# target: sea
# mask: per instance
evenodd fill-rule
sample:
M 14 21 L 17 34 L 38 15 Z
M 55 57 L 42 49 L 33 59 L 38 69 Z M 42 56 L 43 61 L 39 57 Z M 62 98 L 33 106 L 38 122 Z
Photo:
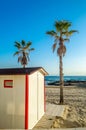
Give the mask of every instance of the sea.
M 64 81 L 86 81 L 86 76 L 64 76 Z M 48 85 L 48 83 L 53 83 L 51 82 L 59 81 L 60 77 L 58 76 L 45 76 L 45 84 Z

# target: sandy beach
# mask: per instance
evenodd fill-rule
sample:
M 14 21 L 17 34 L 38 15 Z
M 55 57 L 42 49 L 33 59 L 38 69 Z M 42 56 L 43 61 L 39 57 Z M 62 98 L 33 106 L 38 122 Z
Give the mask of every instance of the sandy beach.
M 39 125 L 41 126 L 36 126 L 36 128 L 48 128 L 46 129 L 51 128 L 73 128 L 82 127 L 86 127 L 86 84 L 76 83 L 78 84 L 76 84 L 72 86 L 65 86 L 64 89 L 64 105 L 67 105 L 66 110 L 63 117 L 56 117 L 58 116 L 54 117 L 50 116 L 48 117 L 46 114 L 44 117 L 46 120 L 45 127 L 44 124 Z M 46 102 L 47 106 L 49 104 L 54 104 L 58 105 L 59 103 L 59 89 L 60 91 L 59 87 L 53 86 L 47 86 L 46 89 Z

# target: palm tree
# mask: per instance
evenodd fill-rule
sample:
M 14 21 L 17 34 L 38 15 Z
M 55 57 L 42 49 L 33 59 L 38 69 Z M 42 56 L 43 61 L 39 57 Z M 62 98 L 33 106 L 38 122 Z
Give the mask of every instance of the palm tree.
M 64 81 L 63 76 L 63 64 L 62 59 L 66 52 L 66 45 L 65 47 L 64 42 L 69 41 L 69 36 L 70 36 L 74 33 L 78 31 L 74 30 L 69 30 L 69 26 L 70 28 L 72 24 L 71 23 L 71 22 L 63 20 L 61 21 L 56 21 L 55 23 L 55 27 L 56 31 L 53 30 L 51 31 L 46 32 L 46 34 L 47 34 L 54 37 L 54 43 L 52 47 L 54 53 L 55 49 L 57 49 L 57 54 L 59 57 L 59 65 L 60 73 L 59 71 L 60 79 L 60 102 L 58 103 L 63 104 L 64 103 L 63 92 Z
M 29 56 L 30 52 L 34 50 L 34 48 L 30 48 L 30 47 L 32 43 L 31 42 L 27 42 L 27 43 L 23 40 L 20 42 L 18 42 L 16 41 L 14 46 L 19 50 L 14 53 L 14 56 L 17 55 L 18 55 L 18 62 L 20 62 L 23 67 L 24 69 L 30 59 Z

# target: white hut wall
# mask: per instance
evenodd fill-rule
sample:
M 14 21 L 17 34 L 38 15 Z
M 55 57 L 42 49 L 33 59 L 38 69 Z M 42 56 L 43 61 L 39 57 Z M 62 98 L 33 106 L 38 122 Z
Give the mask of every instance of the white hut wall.
M 42 74 L 38 71 L 30 75 L 29 76 L 29 120 L 30 118 L 29 123 L 29 129 L 32 129 L 33 127 L 43 115 L 44 113 L 44 75 Z
M 2 75 L 4 76 L 0 76 L 0 128 L 12 129 L 15 128 L 13 129 L 18 128 L 18 129 L 20 128 L 24 128 L 24 124 L 25 110 L 24 111 L 25 105 L 25 76 L 23 75 Z M 9 87 L 4 86 L 6 87 L 3 86 L 5 85 L 4 82 L 7 81 L 13 81 L 13 83 L 7 83 L 5 84 L 8 85 Z M 12 84 L 13 86 L 12 85 L 12 89 L 9 85 Z

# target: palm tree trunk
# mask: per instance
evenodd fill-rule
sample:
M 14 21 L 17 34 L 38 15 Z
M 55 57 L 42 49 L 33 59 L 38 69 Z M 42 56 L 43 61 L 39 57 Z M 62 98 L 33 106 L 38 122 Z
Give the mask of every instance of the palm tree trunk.
M 63 92 L 64 81 L 63 78 L 63 65 L 62 60 L 62 56 L 63 55 L 59 56 L 60 63 L 59 68 L 60 66 L 60 104 L 63 104 L 64 103 Z

